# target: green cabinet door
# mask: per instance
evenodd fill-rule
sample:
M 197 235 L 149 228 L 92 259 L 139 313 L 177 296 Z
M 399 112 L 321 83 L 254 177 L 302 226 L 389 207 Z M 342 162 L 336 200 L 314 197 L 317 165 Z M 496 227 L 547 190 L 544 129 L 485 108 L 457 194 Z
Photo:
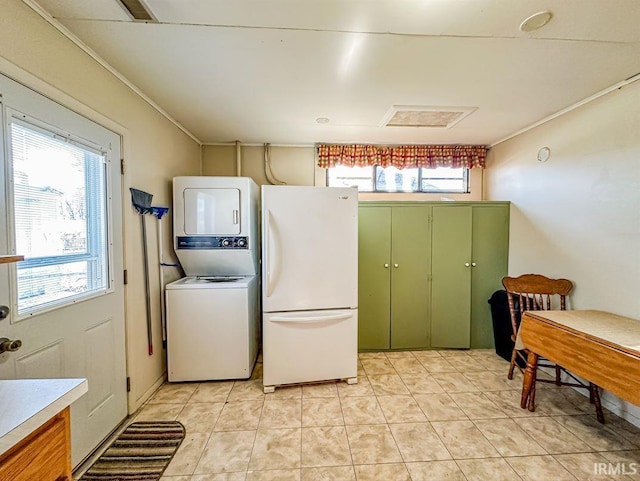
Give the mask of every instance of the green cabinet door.
M 429 219 L 431 206 L 392 207 L 391 281 L 391 349 L 429 348 L 430 331 L 429 326 L 429 284 L 431 249 Z
M 389 349 L 390 341 L 390 260 L 391 238 L 391 207 L 359 207 L 359 239 L 358 270 L 359 274 L 358 283 L 359 314 L 358 345 L 359 350 Z
M 431 346 L 439 348 L 470 348 L 471 261 L 472 223 L 472 206 L 433 206 L 432 243 L 431 324 Z
M 471 348 L 490 348 L 494 345 L 491 313 L 488 301 L 493 292 L 503 288 L 501 282 L 503 277 L 507 275 L 508 262 L 509 205 L 473 206 L 472 257 L 473 266 L 471 271 L 472 275 L 471 286 Z

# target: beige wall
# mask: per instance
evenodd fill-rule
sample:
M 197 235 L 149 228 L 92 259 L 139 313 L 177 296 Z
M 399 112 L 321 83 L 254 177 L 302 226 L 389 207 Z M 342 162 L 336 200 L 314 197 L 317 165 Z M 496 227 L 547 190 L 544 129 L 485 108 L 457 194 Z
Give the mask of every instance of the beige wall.
M 270 147 L 270 162 L 273 174 L 275 178 L 290 185 L 314 185 L 315 179 L 315 156 L 313 147 Z M 236 176 L 236 146 L 204 145 L 203 150 L 203 162 L 202 171 L 203 175 L 221 175 Z M 259 185 L 269 184 L 264 169 L 264 148 L 260 146 L 241 146 L 241 175 L 250 177 Z
M 200 146 L 171 123 L 148 104 L 19 0 L 0 0 L 0 70 L 44 94 L 122 135 L 126 172 L 123 182 L 123 208 L 125 264 L 129 274 L 129 283 L 125 290 L 126 302 L 127 363 L 132 389 L 129 402 L 130 411 L 135 410 L 162 380 L 165 369 L 165 357 L 161 342 L 160 305 L 155 227 L 152 219 L 148 219 L 154 348 L 154 356 L 147 356 L 144 283 L 142 271 L 142 256 L 140 220 L 131 207 L 129 186 L 154 194 L 153 204 L 169 206 L 171 202 L 171 177 L 179 175 L 198 175 L 200 171 Z M 165 222 L 164 250 L 168 262 L 172 257 L 170 219 Z M 167 281 L 180 277 L 176 269 L 166 269 Z
M 573 309 L 600 309 L 640 319 L 640 82 L 636 82 L 539 127 L 491 149 L 486 176 L 486 193 L 489 200 L 508 200 L 512 201 L 510 230 L 509 275 L 532 272 L 539 273 L 552 277 L 566 277 L 576 284 L 571 297 Z M 551 148 L 551 157 L 544 164 L 536 159 L 538 150 L 544 146 Z M 626 410 L 640 422 L 640 408 L 624 405 Z
M 326 169 L 318 168 L 316 164 L 314 147 L 271 147 L 270 155 L 272 170 L 276 178 L 290 185 L 326 185 Z M 470 175 L 470 194 L 400 194 L 390 193 L 368 194 L 364 193 L 359 195 L 360 200 L 418 200 L 427 201 L 442 200 L 443 196 L 447 200 L 482 200 L 483 174 L 482 169 L 472 169 Z M 220 146 L 210 145 L 203 147 L 203 175 L 236 175 L 236 146 Z M 251 177 L 259 185 L 268 184 L 264 171 L 264 147 L 252 146 L 241 146 L 241 153 L 242 175 Z
M 227 145 L 221 146 L 205 146 L 202 147 L 202 175 L 209 176 L 236 176 L 236 146 Z

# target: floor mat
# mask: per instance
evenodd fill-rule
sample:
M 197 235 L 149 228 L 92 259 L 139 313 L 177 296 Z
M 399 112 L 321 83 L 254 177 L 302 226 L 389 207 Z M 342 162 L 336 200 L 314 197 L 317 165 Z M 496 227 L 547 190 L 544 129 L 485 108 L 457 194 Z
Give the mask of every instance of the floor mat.
M 177 421 L 146 421 L 133 423 L 125 429 L 79 480 L 81 481 L 158 481 L 185 437 L 185 427 Z

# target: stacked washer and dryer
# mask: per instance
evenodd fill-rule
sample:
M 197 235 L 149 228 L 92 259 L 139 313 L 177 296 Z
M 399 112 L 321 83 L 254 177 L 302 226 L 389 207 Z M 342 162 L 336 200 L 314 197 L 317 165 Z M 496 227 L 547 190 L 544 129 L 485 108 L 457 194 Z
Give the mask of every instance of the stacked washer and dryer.
M 168 378 L 170 382 L 234 379 L 250 378 L 258 351 L 260 312 L 258 210 L 258 187 L 252 179 L 240 177 L 201 177 L 176 177 L 173 181 L 173 193 L 174 249 L 186 276 L 166 286 L 166 310 Z

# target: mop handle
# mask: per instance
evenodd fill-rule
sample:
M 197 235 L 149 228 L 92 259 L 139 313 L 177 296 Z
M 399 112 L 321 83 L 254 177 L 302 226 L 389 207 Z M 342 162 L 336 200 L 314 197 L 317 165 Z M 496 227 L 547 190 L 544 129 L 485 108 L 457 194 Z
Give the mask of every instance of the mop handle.
M 147 325 L 148 347 L 148 354 L 149 356 L 153 355 L 152 328 L 151 319 L 151 307 L 150 296 L 149 275 L 148 254 L 147 243 L 147 239 L 145 215 L 141 215 L 141 220 L 143 244 L 144 270 L 146 298 L 146 317 Z

